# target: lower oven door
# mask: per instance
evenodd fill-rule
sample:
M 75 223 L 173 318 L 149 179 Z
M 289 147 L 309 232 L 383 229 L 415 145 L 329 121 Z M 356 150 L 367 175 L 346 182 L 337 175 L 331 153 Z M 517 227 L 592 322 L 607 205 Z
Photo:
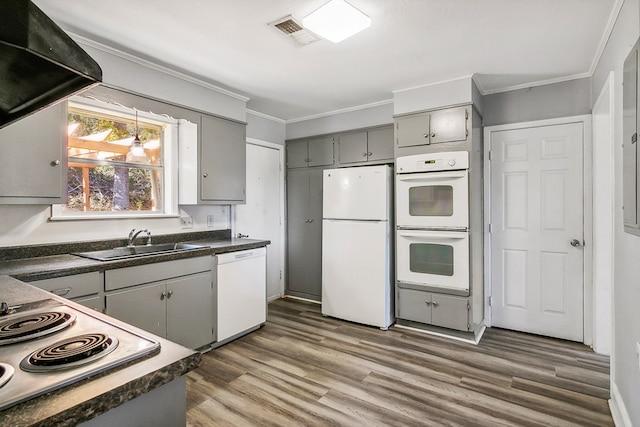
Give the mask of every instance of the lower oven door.
M 408 287 L 465 296 L 469 294 L 470 279 L 469 262 L 469 232 L 463 231 L 398 230 L 396 242 L 397 258 L 396 266 L 398 282 Z

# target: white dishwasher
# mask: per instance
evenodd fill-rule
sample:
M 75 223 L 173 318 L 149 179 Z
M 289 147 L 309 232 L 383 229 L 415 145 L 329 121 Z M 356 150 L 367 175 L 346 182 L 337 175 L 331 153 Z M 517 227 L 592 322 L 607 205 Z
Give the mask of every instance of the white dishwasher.
M 266 247 L 256 249 L 240 251 L 217 255 L 217 344 L 228 339 L 256 329 L 266 322 Z

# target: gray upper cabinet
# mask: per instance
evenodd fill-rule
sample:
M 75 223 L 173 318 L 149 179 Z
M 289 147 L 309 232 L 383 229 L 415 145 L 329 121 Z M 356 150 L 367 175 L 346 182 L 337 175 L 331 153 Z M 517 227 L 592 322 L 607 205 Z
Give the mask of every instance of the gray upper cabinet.
M 0 130 L 0 157 L 4 162 L 4 167 L 0 168 L 0 204 L 41 204 L 64 203 L 66 199 L 66 178 L 67 174 L 66 145 L 66 103 L 62 102 L 38 112 Z
M 400 147 L 404 147 L 462 141 L 466 141 L 469 135 L 468 129 L 469 107 L 458 107 L 409 115 L 396 118 L 396 144 Z
M 233 204 L 244 203 L 246 199 L 245 191 L 246 185 L 246 154 L 245 125 L 240 123 L 203 114 L 201 128 L 200 179 L 200 198 L 202 202 Z
M 374 129 L 374 130 L 343 134 L 338 137 L 339 145 L 339 160 L 340 164 L 393 160 L 393 127 Z
M 321 166 L 326 166 L 334 164 L 334 137 L 320 137 L 307 140 L 288 142 L 286 146 L 287 152 L 287 168 L 297 168 Z

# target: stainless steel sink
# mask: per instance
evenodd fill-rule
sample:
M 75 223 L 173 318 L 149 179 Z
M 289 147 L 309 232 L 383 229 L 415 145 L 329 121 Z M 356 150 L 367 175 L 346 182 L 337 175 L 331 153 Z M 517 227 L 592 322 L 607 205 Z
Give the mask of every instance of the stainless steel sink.
M 179 252 L 203 248 L 206 246 L 184 243 L 169 243 L 165 244 L 156 244 L 139 246 L 123 247 L 117 247 L 112 249 L 86 252 L 71 253 L 74 255 L 101 261 L 107 261 L 140 257 L 165 253 Z

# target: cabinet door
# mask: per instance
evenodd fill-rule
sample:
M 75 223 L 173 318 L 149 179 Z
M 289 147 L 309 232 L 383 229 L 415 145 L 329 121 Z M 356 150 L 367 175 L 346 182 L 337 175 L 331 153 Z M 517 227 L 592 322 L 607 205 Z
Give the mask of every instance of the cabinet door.
M 309 170 L 305 169 L 288 171 L 287 184 L 287 236 L 288 240 L 287 249 L 288 260 L 287 264 L 288 268 L 287 280 L 288 284 L 288 290 L 294 294 L 305 289 L 305 284 L 307 276 L 306 271 L 306 264 L 308 257 L 308 243 L 306 234 L 309 218 L 309 193 L 310 189 L 309 178 Z
M 308 166 L 322 166 L 333 165 L 334 161 L 334 141 L 333 137 L 323 137 L 321 138 L 316 138 L 308 140 Z
M 438 294 L 432 294 L 432 325 L 464 331 L 469 331 L 469 317 L 468 300 L 467 298 Z
M 468 135 L 467 128 L 467 123 L 468 115 L 466 107 L 455 108 L 432 112 L 430 115 L 430 144 L 459 141 L 465 141 Z
M 202 115 L 200 172 L 201 170 L 201 200 L 206 201 L 224 203 L 245 203 L 246 171 L 246 154 L 245 125 L 211 116 Z
M 287 168 L 296 168 L 307 167 L 308 163 L 308 144 L 306 140 L 302 141 L 298 141 L 292 142 L 286 144 L 287 162 Z
M 415 146 L 429 144 L 429 113 L 421 113 L 397 118 L 395 123 L 396 127 L 396 144 L 400 147 Z
M 322 206 L 322 169 L 317 169 L 289 170 L 288 179 L 288 259 L 287 292 L 292 295 L 320 301 L 321 294 Z
M 394 137 L 393 127 L 386 128 L 378 129 L 367 132 L 368 148 L 368 161 L 393 160 L 394 156 L 393 136 Z
M 106 313 L 111 316 L 161 337 L 166 337 L 166 287 L 165 282 L 140 286 L 126 290 L 114 292 L 106 295 Z
M 432 293 L 411 289 L 398 289 L 397 312 L 397 317 L 401 319 L 423 323 L 427 324 L 431 324 L 432 310 L 431 306 L 432 298 Z
M 340 135 L 338 139 L 339 163 L 345 163 L 363 162 L 367 161 L 368 154 L 367 143 L 367 132 L 360 132 L 354 133 Z M 392 156 L 393 154 L 393 145 L 392 147 Z
M 7 203 L 31 204 L 38 203 L 46 204 L 55 203 L 63 203 L 66 199 L 66 130 L 67 126 L 66 113 L 66 103 L 62 102 L 31 115 L 0 130 L 0 157 L 3 161 L 3 166 L 0 170 L 0 204 Z
M 168 281 L 166 286 L 167 292 L 167 322 L 166 335 L 167 339 L 192 349 L 201 347 L 214 341 L 213 333 L 214 313 L 214 301 L 212 285 L 212 273 L 208 272 L 184 277 Z

